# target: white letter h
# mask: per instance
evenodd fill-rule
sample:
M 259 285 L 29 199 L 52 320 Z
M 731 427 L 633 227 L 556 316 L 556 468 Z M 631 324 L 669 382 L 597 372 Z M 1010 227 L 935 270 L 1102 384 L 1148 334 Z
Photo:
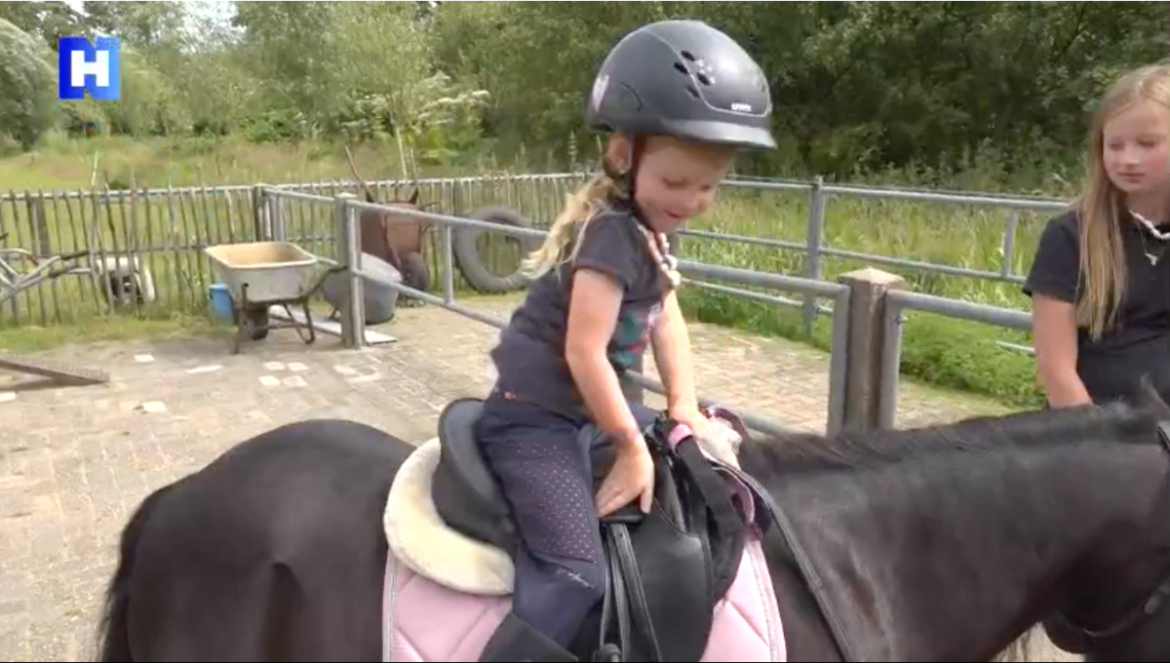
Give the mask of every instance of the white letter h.
M 73 87 L 85 87 L 85 76 L 94 75 L 98 87 L 109 87 L 109 52 L 105 50 L 95 50 L 96 60 L 92 62 L 86 60 L 84 51 L 75 50 L 71 52 L 71 83 Z

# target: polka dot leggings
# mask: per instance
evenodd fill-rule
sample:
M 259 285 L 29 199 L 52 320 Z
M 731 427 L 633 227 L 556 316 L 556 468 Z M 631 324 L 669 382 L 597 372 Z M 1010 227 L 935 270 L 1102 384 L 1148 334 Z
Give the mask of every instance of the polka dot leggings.
M 476 428 L 485 458 L 501 484 L 502 491 L 511 504 L 522 545 L 517 558 L 513 612 L 520 619 L 567 649 L 590 610 L 603 598 L 605 589 L 604 553 L 594 499 L 590 450 L 578 440 L 579 423 L 523 402 L 490 399 Z

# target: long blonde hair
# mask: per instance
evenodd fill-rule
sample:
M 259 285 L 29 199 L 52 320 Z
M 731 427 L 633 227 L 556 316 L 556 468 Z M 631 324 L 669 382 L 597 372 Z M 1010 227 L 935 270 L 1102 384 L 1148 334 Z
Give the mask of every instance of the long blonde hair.
M 524 259 L 521 265 L 521 273 L 527 278 L 534 280 L 566 263 L 574 261 L 580 248 L 580 239 L 589 221 L 597 215 L 608 202 L 630 198 L 630 193 L 618 182 L 629 176 L 613 166 L 607 155 L 603 160 L 603 172 L 594 176 L 589 182 L 568 197 L 564 208 L 552 224 L 547 237 L 542 246 Z M 677 287 L 681 279 L 676 269 L 677 264 L 669 255 L 665 237 L 639 226 L 649 252 L 667 278 L 669 289 Z M 634 138 L 631 154 L 638 150 L 644 139 Z
M 1079 244 L 1080 280 L 1076 313 L 1079 327 L 1086 328 L 1094 339 L 1098 339 L 1104 330 L 1114 325 L 1127 286 L 1126 265 L 1119 215 L 1125 203 L 1123 194 L 1110 181 L 1103 164 L 1104 127 L 1110 119 L 1136 102 L 1149 99 L 1170 107 L 1170 65 L 1157 65 L 1139 68 L 1128 73 L 1115 82 L 1104 95 L 1093 119 L 1090 136 L 1084 193 L 1074 204 L 1080 223 Z
M 540 248 L 533 252 L 522 261 L 521 270 L 525 276 L 534 280 L 565 263 L 574 260 L 580 243 L 579 239 L 589 220 L 599 212 L 604 203 L 618 195 L 618 188 L 614 178 L 607 172 L 594 176 L 589 182 L 567 197 L 565 206 L 550 227 L 548 235 Z M 571 250 L 566 256 L 566 248 L 572 246 Z

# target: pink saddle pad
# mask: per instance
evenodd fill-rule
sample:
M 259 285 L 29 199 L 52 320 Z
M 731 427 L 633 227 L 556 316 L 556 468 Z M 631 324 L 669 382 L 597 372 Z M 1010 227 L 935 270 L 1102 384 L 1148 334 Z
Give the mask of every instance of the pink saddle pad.
M 427 662 L 432 661 L 475 661 L 490 638 L 510 609 L 511 599 L 507 596 L 482 596 L 454 591 L 415 573 L 390 554 L 387 558 L 384 592 L 383 661 Z M 786 661 L 787 654 L 780 616 L 769 572 L 757 532 L 753 526 L 744 550 L 736 578 L 726 595 L 714 608 L 712 631 L 702 661 Z

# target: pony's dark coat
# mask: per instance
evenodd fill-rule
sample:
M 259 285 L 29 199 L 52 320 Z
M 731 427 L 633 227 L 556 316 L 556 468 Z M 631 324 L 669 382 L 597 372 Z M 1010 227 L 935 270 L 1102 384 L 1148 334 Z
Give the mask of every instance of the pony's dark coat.
M 1117 555 L 1144 555 L 1167 538 L 1165 490 L 1166 459 L 1158 444 L 1154 426 L 1170 414 L 1161 404 L 1142 410 L 1120 405 L 979 419 L 919 430 L 791 436 L 744 445 L 740 463 L 770 491 L 795 523 L 799 539 L 825 573 L 826 583 L 850 634 L 868 659 L 908 660 L 951 655 L 972 660 L 989 659 L 1057 607 L 1089 620 L 1150 588 L 1149 568 L 1117 576 Z M 380 600 L 386 547 L 380 524 L 388 486 L 412 446 L 362 424 L 325 419 L 280 427 L 234 448 L 203 470 L 147 497 L 122 534 L 121 561 L 109 588 L 100 660 L 381 660 Z M 837 652 L 806 586 L 774 532 L 769 535 L 769 561 L 785 624 L 790 660 L 837 660 Z M 1083 598 L 1100 599 L 1099 587 L 1075 580 L 1084 568 L 1108 573 L 1116 593 L 1081 610 Z M 1096 540 L 1104 531 L 1118 536 L 1118 545 Z M 1118 514 L 1132 518 L 1129 528 L 1111 522 Z M 1156 651 L 1165 659 L 1170 649 L 1159 642 Z

